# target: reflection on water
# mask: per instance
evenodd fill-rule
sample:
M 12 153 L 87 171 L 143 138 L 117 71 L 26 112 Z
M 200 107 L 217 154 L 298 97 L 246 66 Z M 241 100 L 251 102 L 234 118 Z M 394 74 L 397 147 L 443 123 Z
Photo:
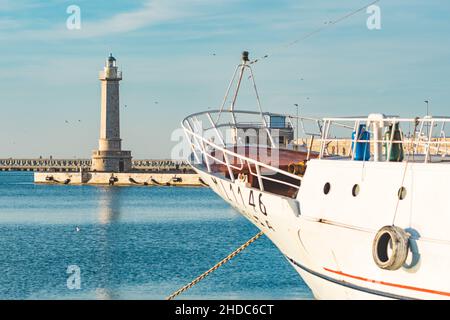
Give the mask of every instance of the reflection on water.
M 113 283 L 113 273 L 111 268 L 115 266 L 112 259 L 109 248 L 114 246 L 114 235 L 110 233 L 110 229 L 107 224 L 119 221 L 121 212 L 121 198 L 123 195 L 123 188 L 121 187 L 107 186 L 109 187 L 99 187 L 100 191 L 99 201 L 99 221 L 101 225 L 105 225 L 100 230 L 102 241 L 100 241 L 101 246 L 98 251 L 102 261 L 104 262 L 101 270 L 99 279 L 100 285 L 95 291 L 96 299 L 101 300 L 107 300 L 120 299 L 119 292 L 109 287 L 110 284 Z
M 96 300 L 120 300 L 122 299 L 118 293 L 113 290 L 105 288 L 97 288 L 95 291 L 95 296 Z
M 100 187 L 101 192 L 99 198 L 99 222 L 102 224 L 109 224 L 107 223 L 118 221 L 120 217 L 121 211 L 121 200 L 123 187 Z
M 32 174 L 0 172 L 0 299 L 163 299 L 202 273 L 251 237 L 257 232 L 256 228 L 238 214 L 208 188 L 122 187 L 68 186 L 52 185 L 34 185 Z M 311 294 L 300 278 L 270 241 L 263 237 L 234 259 L 180 297 L 192 299 L 245 299 L 312 298 Z M 70 290 L 67 286 L 67 269 L 70 264 L 79 266 L 81 273 L 81 290 Z

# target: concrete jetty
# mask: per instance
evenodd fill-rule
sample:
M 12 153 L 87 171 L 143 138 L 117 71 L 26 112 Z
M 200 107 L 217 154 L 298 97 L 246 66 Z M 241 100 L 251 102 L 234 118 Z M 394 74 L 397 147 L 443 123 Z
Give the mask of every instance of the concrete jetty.
M 204 186 L 198 175 L 194 173 L 166 172 L 124 172 L 120 173 L 100 172 L 91 172 L 88 171 L 84 172 L 34 172 L 34 179 L 35 183 L 47 184 L 74 185 L 79 185 L 83 184 L 94 185 L 135 186 Z
M 107 172 L 97 172 L 91 171 L 91 159 L 45 159 L 41 158 L 33 159 L 17 159 L 9 158 L 7 159 L 0 159 L 0 171 L 27 171 L 34 172 L 34 179 L 35 183 L 58 184 L 71 184 L 118 185 L 122 186 L 126 185 L 143 186 L 202 186 L 204 185 L 186 161 L 178 161 L 166 159 L 145 159 L 132 161 L 132 168 L 130 172 L 115 173 Z

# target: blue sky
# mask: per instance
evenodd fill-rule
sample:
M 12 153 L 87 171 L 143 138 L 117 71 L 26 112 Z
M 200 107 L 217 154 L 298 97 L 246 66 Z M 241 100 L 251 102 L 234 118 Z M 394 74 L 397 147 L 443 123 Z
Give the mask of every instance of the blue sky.
M 406 116 L 424 115 L 425 110 L 424 100 L 429 98 L 432 114 L 449 116 L 450 90 L 450 3 L 439 1 L 400 0 L 380 1 L 382 30 L 368 30 L 365 23 L 369 15 L 363 12 L 303 42 L 284 50 L 278 48 L 343 15 L 370 2 L 358 0 L 325 1 L 281 0 L 194 0 L 68 1 L 0 0 L 0 66 L 1 70 L 0 103 L 0 157 L 90 157 L 91 151 L 97 148 L 100 111 L 100 84 L 97 77 L 107 55 L 113 51 L 124 74 L 121 88 L 122 120 L 123 149 L 132 150 L 134 158 L 168 158 L 175 142 L 170 141 L 171 134 L 186 114 L 219 107 L 228 82 L 242 50 L 248 50 L 253 58 L 275 51 L 273 56 L 255 65 L 255 72 L 264 110 L 295 113 L 294 103 L 301 104 L 304 115 L 315 116 L 361 115 L 376 112 Z M 67 7 L 73 3 L 81 8 L 81 30 L 66 29 Z M 244 94 L 239 101 L 242 107 L 254 108 L 255 102 Z

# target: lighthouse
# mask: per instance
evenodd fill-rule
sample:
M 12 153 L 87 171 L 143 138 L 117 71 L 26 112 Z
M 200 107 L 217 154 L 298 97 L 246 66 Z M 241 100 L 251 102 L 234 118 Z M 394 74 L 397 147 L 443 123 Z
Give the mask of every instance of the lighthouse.
M 99 149 L 94 151 L 92 157 L 92 163 L 91 170 L 101 172 L 123 172 L 130 171 L 132 166 L 131 159 L 131 151 L 122 151 L 120 132 L 120 116 L 119 83 L 122 79 L 122 72 L 118 70 L 116 59 L 111 54 L 106 61 L 104 69 L 100 72 L 99 79 L 101 82 L 101 119 L 100 130 Z

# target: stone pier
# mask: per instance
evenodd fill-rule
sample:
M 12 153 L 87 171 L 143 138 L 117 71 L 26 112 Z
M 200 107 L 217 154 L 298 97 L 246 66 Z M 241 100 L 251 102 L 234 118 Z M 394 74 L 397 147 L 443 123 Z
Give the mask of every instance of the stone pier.
M 194 173 L 184 173 L 172 172 L 160 173 L 156 172 L 148 173 L 117 173 L 95 172 L 34 172 L 34 183 L 62 185 L 102 185 L 125 186 L 204 186 L 198 175 Z

